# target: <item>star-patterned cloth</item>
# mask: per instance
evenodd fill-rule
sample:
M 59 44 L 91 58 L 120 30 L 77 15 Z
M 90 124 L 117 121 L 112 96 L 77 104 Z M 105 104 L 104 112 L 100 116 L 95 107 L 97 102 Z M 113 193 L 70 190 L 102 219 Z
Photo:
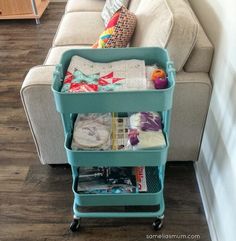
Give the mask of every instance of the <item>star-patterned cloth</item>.
M 142 89 L 146 89 L 145 64 L 144 60 L 138 60 L 134 59 L 128 60 L 122 60 L 106 63 L 94 62 L 76 55 L 72 57 L 72 58 L 65 77 L 61 91 L 62 92 L 76 93 L 77 92 L 96 92 L 117 91 L 138 90 Z
M 80 92 L 94 92 L 98 91 L 98 80 L 100 76 L 100 74 L 99 73 L 88 75 L 86 75 L 79 70 L 75 70 L 73 74 L 71 72 L 67 71 L 64 81 L 63 88 L 62 86 L 61 92 L 69 92 L 73 93 Z
M 67 71 L 63 86 L 61 92 L 69 92 L 73 93 L 80 92 L 88 92 L 107 91 L 111 91 L 115 90 L 115 88 L 121 85 L 120 81 L 125 79 L 123 78 L 115 78 L 114 76 L 114 72 L 111 72 L 106 75 L 100 77 L 100 73 L 90 74 L 92 75 L 87 75 L 82 72 L 79 70 L 74 70 L 76 71 L 72 74 L 71 72 Z

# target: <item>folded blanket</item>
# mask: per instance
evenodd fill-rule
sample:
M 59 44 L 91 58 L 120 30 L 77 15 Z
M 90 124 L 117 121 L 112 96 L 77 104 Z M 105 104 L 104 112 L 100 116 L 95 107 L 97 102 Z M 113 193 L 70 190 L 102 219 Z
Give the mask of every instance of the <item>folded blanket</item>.
M 165 145 L 165 139 L 161 130 L 157 131 L 150 131 L 146 132 L 142 131 L 139 131 L 139 135 L 138 136 L 139 142 L 137 146 L 137 148 L 142 149 L 146 149 L 150 148 L 150 149 L 154 148 L 158 148 L 166 146 Z
M 134 114 L 130 116 L 130 122 L 129 139 L 130 145 L 132 145 L 134 149 L 139 149 L 158 148 L 163 147 L 166 145 L 165 138 L 162 131 L 162 126 L 161 117 L 158 113 L 152 112 L 140 112 Z
M 137 90 L 146 89 L 145 61 L 133 59 L 129 60 L 123 60 L 106 63 L 99 63 L 88 60 L 79 56 L 73 56 L 72 58 L 65 77 L 61 92 L 77 92 L 114 91 L 118 91 Z
M 111 115 L 109 114 L 88 114 L 86 115 L 78 115 L 74 125 L 73 137 L 71 147 L 74 150 L 80 150 L 78 149 L 87 150 L 106 150 L 111 148 Z

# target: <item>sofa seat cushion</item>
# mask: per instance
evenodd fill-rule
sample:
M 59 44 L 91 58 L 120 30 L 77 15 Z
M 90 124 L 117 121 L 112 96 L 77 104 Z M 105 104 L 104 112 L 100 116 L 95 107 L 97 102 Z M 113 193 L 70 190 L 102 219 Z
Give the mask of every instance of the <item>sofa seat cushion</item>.
M 64 15 L 60 24 L 58 28 L 58 30 L 54 38 L 53 45 L 53 46 L 74 45 L 87 45 L 91 44 L 92 45 L 97 39 L 100 33 L 103 31 L 104 27 L 100 12 L 72 12 Z
M 61 59 L 63 53 L 68 50 L 75 49 L 87 48 L 91 48 L 91 45 L 71 45 L 69 46 L 63 46 L 53 47 L 50 49 L 44 62 L 44 65 L 55 65 L 59 63 Z
M 141 1 L 135 13 L 137 17 L 137 24 L 133 39 L 131 46 L 139 47 L 144 46 L 157 46 L 167 48 L 169 52 L 171 58 L 174 62 L 176 70 L 180 71 L 186 62 L 195 44 L 197 38 L 198 28 L 198 24 L 195 19 L 189 6 L 184 0 L 144 0 L 146 1 Z
M 68 2 L 66 6 L 65 11 L 66 13 L 71 12 L 101 12 L 104 6 L 105 2 L 105 0 L 68 0 Z

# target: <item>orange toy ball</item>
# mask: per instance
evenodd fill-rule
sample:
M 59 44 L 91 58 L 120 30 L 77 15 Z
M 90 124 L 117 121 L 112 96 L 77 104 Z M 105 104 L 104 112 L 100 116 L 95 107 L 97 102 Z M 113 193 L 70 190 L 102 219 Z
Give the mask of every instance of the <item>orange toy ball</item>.
M 154 81 L 158 78 L 166 78 L 166 75 L 164 70 L 160 69 L 156 69 L 152 72 L 151 79 L 153 81 Z

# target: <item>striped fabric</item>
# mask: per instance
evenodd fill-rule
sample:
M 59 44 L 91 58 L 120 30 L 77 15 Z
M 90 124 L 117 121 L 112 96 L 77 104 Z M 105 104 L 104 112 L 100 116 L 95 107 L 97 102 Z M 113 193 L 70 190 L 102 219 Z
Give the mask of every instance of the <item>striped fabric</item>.
M 117 10 L 121 8 L 123 6 L 127 7 L 129 3 L 129 0 L 106 0 L 106 2 L 102 11 L 101 15 L 105 25 L 106 27 L 111 18 Z

